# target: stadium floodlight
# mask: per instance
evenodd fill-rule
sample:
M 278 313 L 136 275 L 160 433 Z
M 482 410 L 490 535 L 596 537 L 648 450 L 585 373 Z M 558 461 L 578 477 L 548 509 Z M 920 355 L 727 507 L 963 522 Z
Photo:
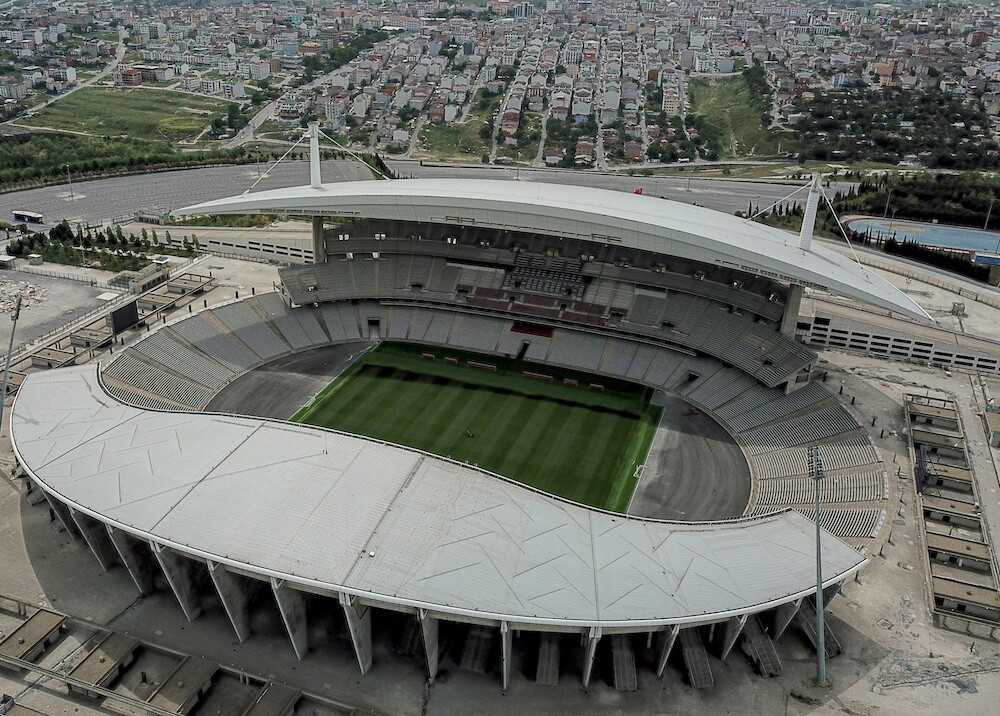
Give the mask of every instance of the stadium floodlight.
M 8 350 L 6 357 L 3 378 L 3 384 L 2 401 L 6 400 L 9 381 L 9 377 L 16 327 L 22 305 L 23 294 L 19 292 L 17 295 L 14 307 L 10 317 L 13 323 Z M 0 434 L 2 434 L 2 420 L 3 406 L 0 402 Z
M 820 483 L 824 476 L 822 463 L 817 446 L 809 447 L 808 462 L 811 476 L 814 481 L 816 548 L 816 637 L 817 665 L 816 684 L 821 687 L 827 685 L 826 673 L 825 634 L 825 607 L 823 591 L 821 535 L 820 518 Z

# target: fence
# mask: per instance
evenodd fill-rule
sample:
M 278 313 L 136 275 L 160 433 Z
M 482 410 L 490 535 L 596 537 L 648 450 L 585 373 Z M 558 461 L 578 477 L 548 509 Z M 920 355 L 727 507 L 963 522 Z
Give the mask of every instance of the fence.
M 99 280 L 95 278 L 80 274 L 67 273 L 46 269 L 42 269 L 28 265 L 15 265 L 14 268 L 18 272 L 55 278 L 75 281 L 84 283 L 101 288 L 113 288 L 109 282 L 105 280 Z

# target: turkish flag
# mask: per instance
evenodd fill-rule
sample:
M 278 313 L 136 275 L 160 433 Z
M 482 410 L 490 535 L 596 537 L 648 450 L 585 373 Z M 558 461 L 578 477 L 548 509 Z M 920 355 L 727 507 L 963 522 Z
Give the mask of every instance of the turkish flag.
M 639 187 L 635 189 L 633 193 L 635 194 L 642 195 L 643 193 L 643 187 Z

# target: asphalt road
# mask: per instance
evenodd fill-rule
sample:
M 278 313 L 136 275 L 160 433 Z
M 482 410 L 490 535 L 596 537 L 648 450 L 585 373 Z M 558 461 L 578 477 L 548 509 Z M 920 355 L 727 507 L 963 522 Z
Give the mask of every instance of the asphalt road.
M 93 180 L 73 183 L 73 195 L 71 199 L 68 184 L 4 194 L 0 195 L 0 218 L 9 221 L 13 209 L 24 209 L 42 213 L 48 226 L 57 223 L 63 218 L 76 222 L 95 224 L 138 211 L 154 213 L 169 211 L 195 203 L 241 194 L 259 179 L 257 165 L 207 167 Z M 309 183 L 308 162 L 286 162 L 270 168 L 262 162 L 260 170 L 267 175 L 257 184 L 255 191 L 282 188 Z M 373 178 L 370 171 L 358 162 L 329 161 L 323 163 L 323 179 L 330 182 Z
M 161 213 L 195 203 L 241 194 L 259 178 L 256 164 L 188 169 L 72 183 L 72 197 L 67 184 L 0 195 L 0 218 L 8 220 L 13 209 L 25 209 L 42 213 L 48 226 L 66 218 L 72 223 L 97 224 L 137 212 Z M 725 179 L 687 178 L 675 175 L 667 177 L 636 177 L 591 172 L 543 169 L 520 169 L 474 166 L 421 166 L 419 162 L 390 161 L 389 165 L 402 176 L 420 178 L 444 177 L 501 179 L 572 184 L 630 192 L 641 186 L 645 194 L 708 207 L 729 213 L 746 209 L 749 201 L 763 208 L 792 192 L 796 188 L 786 183 Z M 268 170 L 265 164 L 260 170 L 268 175 L 254 187 L 258 191 L 308 184 L 309 178 L 308 162 L 287 160 Z M 327 182 L 369 179 L 373 176 L 361 163 L 350 161 L 329 161 L 323 163 L 323 179 Z M 836 184 L 827 191 L 833 191 L 848 184 Z M 804 190 L 795 198 L 804 198 Z

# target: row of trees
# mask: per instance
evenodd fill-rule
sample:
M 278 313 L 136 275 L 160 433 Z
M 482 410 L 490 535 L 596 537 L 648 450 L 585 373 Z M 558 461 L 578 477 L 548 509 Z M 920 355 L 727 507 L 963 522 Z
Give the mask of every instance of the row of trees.
M 983 282 L 988 282 L 990 274 L 990 267 L 986 265 L 974 264 L 968 254 L 929 248 L 909 240 L 900 242 L 892 237 L 885 242 L 884 251 L 889 254 L 898 255 L 941 268 Z
M 139 235 L 132 233 L 125 234 L 120 226 L 108 227 L 103 230 L 83 229 L 79 224 L 74 231 L 68 222 L 63 220 L 46 234 L 41 232 L 26 235 L 9 242 L 6 249 L 7 255 L 19 257 L 40 253 L 47 262 L 71 265 L 84 265 L 112 271 L 136 270 L 150 263 L 146 253 L 151 249 L 175 254 L 194 255 L 199 247 L 197 236 L 183 237 L 182 248 L 173 247 L 170 232 L 165 231 L 162 245 L 155 229 L 150 232 L 143 228 Z
M 875 179 L 864 178 L 860 182 L 857 191 L 838 198 L 836 205 L 839 213 L 889 216 L 920 221 L 936 221 L 940 223 L 1000 230 L 1000 179 L 975 172 L 951 174 L 921 172 L 908 174 L 888 174 Z
M 248 148 L 191 152 L 179 152 L 166 142 L 127 137 L 98 137 L 42 132 L 31 132 L 0 137 L 0 192 L 51 181 L 60 182 L 66 179 L 67 169 L 74 179 L 121 172 L 222 163 L 242 163 L 256 158 L 257 154 Z

